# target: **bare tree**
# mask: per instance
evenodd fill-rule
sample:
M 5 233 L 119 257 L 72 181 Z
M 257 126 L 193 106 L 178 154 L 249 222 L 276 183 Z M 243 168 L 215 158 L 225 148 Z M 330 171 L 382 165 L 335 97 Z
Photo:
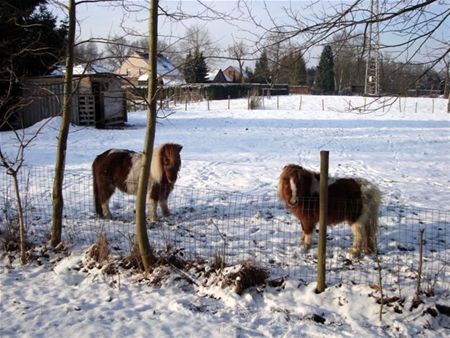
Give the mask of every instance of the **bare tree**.
M 68 32 L 66 58 L 66 71 L 64 81 L 64 86 L 63 103 L 61 112 L 62 118 L 58 138 L 55 166 L 55 175 L 53 184 L 52 201 L 53 208 L 52 217 L 52 223 L 51 244 L 54 248 L 61 242 L 62 226 L 62 217 L 64 204 L 62 188 L 65 168 L 66 153 L 67 147 L 67 142 L 71 117 L 72 97 L 72 84 L 73 76 L 74 54 L 75 31 L 76 19 L 76 5 L 75 0 L 69 0 L 67 5 L 68 19 Z
M 0 144 L 0 165 L 4 167 L 6 173 L 12 177 L 13 183 L 19 229 L 19 242 L 21 262 L 22 264 L 26 264 L 26 235 L 24 213 L 24 209 L 22 197 L 19 184 L 19 174 L 25 161 L 24 154 L 26 149 L 35 139 L 50 120 L 48 120 L 39 126 L 31 135 L 27 135 L 24 129 L 12 129 L 18 144 L 16 154 L 12 157 L 8 157 L 7 154 L 3 153 Z
M 397 66 L 412 65 L 424 65 L 423 72 L 417 76 L 422 77 L 432 69 L 443 62 L 450 52 L 448 35 L 445 31 L 448 27 L 448 19 L 450 15 L 450 7 L 440 0 L 410 0 L 380 1 L 380 7 L 378 13 L 371 11 L 370 2 L 361 0 L 353 0 L 348 2 L 328 3 L 331 5 L 323 8 L 317 1 L 294 3 L 284 9 L 286 21 L 280 23 L 272 19 L 262 23 L 253 16 L 253 23 L 264 32 L 258 44 L 261 49 L 267 45 L 267 37 L 276 36 L 279 43 L 290 41 L 297 41 L 303 50 L 330 43 L 333 37 L 345 31 L 348 39 L 361 38 L 363 42 L 363 51 L 368 50 L 370 24 L 378 23 L 381 39 L 379 51 L 383 54 L 390 54 L 397 62 Z M 251 15 L 251 5 L 246 1 L 248 11 Z M 274 41 L 269 41 L 272 46 Z M 271 18 L 268 10 L 267 15 Z
M 245 81 L 244 72 L 244 62 L 248 53 L 248 48 L 244 43 L 243 41 L 236 41 L 236 39 L 232 45 L 228 47 L 228 50 L 229 56 L 237 61 L 239 67 L 239 71 L 241 75 L 240 82 L 244 82 Z
M 99 48 L 98 44 L 95 42 L 87 40 L 89 41 L 83 41 L 74 44 L 74 61 L 82 63 L 91 63 L 97 60 L 103 59 L 103 52 Z
M 157 58 L 157 39 L 158 17 L 158 0 L 151 0 L 149 15 L 149 36 L 148 40 L 149 54 L 148 71 L 149 75 L 148 80 L 148 99 L 149 105 L 147 111 L 147 126 L 143 153 L 144 159 L 139 178 L 136 203 L 136 237 L 145 271 L 149 272 L 152 266 L 156 260 L 150 246 L 147 233 L 146 224 L 146 217 L 145 206 L 147 194 L 151 163 L 152 158 L 156 127 L 157 107 L 157 76 L 156 72 Z

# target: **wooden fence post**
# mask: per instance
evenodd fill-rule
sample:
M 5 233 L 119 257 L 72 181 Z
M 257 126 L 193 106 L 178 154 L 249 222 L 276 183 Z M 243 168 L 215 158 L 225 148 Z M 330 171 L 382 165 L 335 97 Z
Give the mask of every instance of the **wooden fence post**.
M 228 95 L 228 110 L 230 110 L 230 95 Z
M 322 111 L 324 111 L 324 100 L 322 97 Z
M 317 285 L 316 290 L 319 294 L 325 290 L 325 286 L 326 254 L 326 238 L 327 224 L 328 202 L 328 178 L 329 156 L 329 151 L 324 150 L 320 152 L 320 193 L 319 197 L 320 201 L 319 220 L 319 228 L 318 251 L 317 274 Z
M 277 109 L 279 109 L 279 95 L 277 95 Z
M 300 95 L 299 109 L 300 111 L 302 107 L 302 95 Z

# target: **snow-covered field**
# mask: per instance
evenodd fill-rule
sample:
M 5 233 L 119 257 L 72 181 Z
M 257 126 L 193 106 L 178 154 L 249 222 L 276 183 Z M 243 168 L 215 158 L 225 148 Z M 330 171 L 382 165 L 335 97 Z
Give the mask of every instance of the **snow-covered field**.
M 199 255 L 207 259 L 224 248 L 228 262 L 235 263 L 244 258 L 252 258 L 270 268 L 272 277 L 288 276 L 283 286 L 252 289 L 239 296 L 229 288 L 190 284 L 176 272 L 158 287 L 151 286 L 122 269 L 118 275 L 109 276 L 94 268 L 84 273 L 86 245 L 93 242 L 93 237 L 82 237 L 85 231 L 92 234 L 101 225 L 107 228 L 119 254 L 128 247 L 126 231 L 133 232 L 133 202 L 127 197 L 116 193 L 112 206 L 115 222 L 99 222 L 92 211 L 90 167 L 95 156 L 112 147 L 142 150 L 145 130 L 145 112 L 131 112 L 125 129 L 105 130 L 72 126 L 67 154 L 65 238 L 71 248 L 71 255 L 59 261 L 54 254 L 23 267 L 3 257 L 1 266 L 0 336 L 7 336 L 146 336 L 232 336 L 243 337 L 266 336 L 430 336 L 449 336 L 450 319 L 442 314 L 432 312 L 436 304 L 449 306 L 449 270 L 450 240 L 448 203 L 450 195 L 450 118 L 446 99 L 404 98 L 382 108 L 379 101 L 362 110 L 364 99 L 360 97 L 306 96 L 295 96 L 264 98 L 264 109 L 248 111 L 246 99 L 231 101 L 231 109 L 222 101 L 202 102 L 172 107 L 157 127 L 156 143 L 175 142 L 182 144 L 182 169 L 170 205 L 174 215 L 170 220 L 149 229 L 149 237 L 161 245 L 170 242 L 178 248 L 186 248 L 185 255 Z M 378 184 L 383 193 L 382 233 L 380 239 L 381 265 L 387 269 L 385 294 L 405 299 L 384 307 L 383 322 L 378 319 L 379 306 L 374 299 L 380 295 L 373 285 L 375 263 L 373 257 L 364 257 L 359 261 L 350 259 L 346 253 L 351 242 L 351 233 L 346 225 L 331 229 L 328 244 L 331 275 L 345 279 L 340 283 L 329 280 L 330 286 L 320 295 L 314 293 L 315 283 L 309 282 L 314 278 L 315 244 L 311 253 L 304 253 L 298 245 L 299 226 L 276 199 L 277 177 L 285 164 L 296 163 L 318 171 L 320 150 L 330 150 L 330 175 L 364 177 Z M 59 119 L 52 119 L 26 151 L 25 158 L 31 173 L 26 184 L 29 200 L 47 211 L 34 209 L 28 236 L 43 236 L 49 227 L 51 182 Z M 424 283 L 423 289 L 434 289 L 435 296 L 422 296 L 424 304 L 410 311 L 415 288 L 415 277 L 418 264 L 417 235 L 425 227 L 427 261 L 447 283 Z M 1 132 L 1 151 L 12 157 L 18 144 L 12 132 Z M 10 189 L 0 173 L 1 199 Z M 39 124 L 26 130 L 30 136 Z M 360 279 L 362 284 L 354 285 L 351 281 Z M 362 108 L 348 112 L 349 106 Z

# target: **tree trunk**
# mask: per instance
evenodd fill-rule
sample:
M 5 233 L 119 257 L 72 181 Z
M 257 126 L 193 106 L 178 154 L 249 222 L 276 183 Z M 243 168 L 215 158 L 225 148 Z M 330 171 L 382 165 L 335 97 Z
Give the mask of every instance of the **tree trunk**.
M 52 204 L 53 206 L 51 244 L 54 248 L 61 242 L 62 222 L 62 216 L 64 203 L 62 191 L 68 135 L 71 117 L 72 97 L 73 59 L 73 52 L 75 36 L 76 15 L 75 14 L 75 0 L 70 0 L 68 4 L 68 10 L 69 22 L 67 48 L 66 63 L 66 72 L 64 80 L 64 97 L 61 115 L 62 119 L 58 139 L 55 166 L 55 175 L 53 185 Z
M 450 92 L 448 96 L 448 101 L 447 112 L 450 113 Z
M 16 197 L 16 201 L 18 216 L 19 228 L 19 232 L 20 250 L 21 264 L 26 264 L 26 244 L 25 227 L 24 220 L 23 211 L 20 193 L 17 175 L 17 171 L 15 171 L 12 175 L 13 180 L 14 184 L 14 188 Z
M 155 136 L 157 109 L 156 95 L 157 87 L 156 61 L 157 57 L 157 24 L 158 0 L 151 0 L 149 19 L 149 35 L 148 42 L 149 50 L 148 73 L 148 98 L 149 106 L 147 110 L 147 123 L 145 140 L 143 153 L 144 159 L 139 178 L 136 202 L 136 237 L 145 271 L 149 272 L 152 266 L 156 260 L 149 243 L 146 226 L 146 215 L 145 208 L 152 156 Z

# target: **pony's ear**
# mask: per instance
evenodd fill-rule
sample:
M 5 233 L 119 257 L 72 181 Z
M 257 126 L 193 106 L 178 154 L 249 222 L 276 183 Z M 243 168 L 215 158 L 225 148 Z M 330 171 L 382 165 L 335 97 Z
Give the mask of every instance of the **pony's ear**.
M 177 144 L 175 145 L 177 150 L 179 151 L 177 152 L 181 152 L 181 151 L 183 148 L 183 146 L 179 144 Z

